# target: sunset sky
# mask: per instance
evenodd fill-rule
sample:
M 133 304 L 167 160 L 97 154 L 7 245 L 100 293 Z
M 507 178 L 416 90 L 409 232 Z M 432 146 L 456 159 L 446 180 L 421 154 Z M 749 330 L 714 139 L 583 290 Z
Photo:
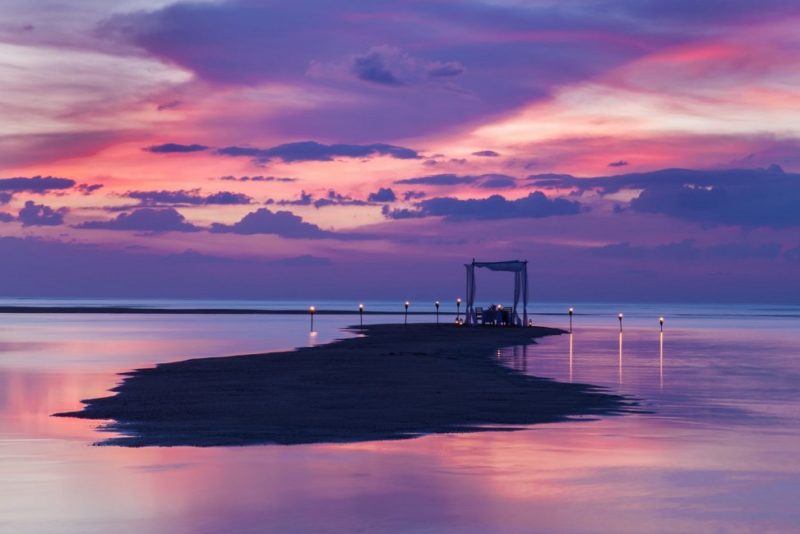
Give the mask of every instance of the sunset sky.
M 584 0 L 340 1 L 0 0 L 0 293 L 5 296 L 288 298 L 454 298 L 463 292 L 464 261 L 529 259 L 532 299 L 796 302 L 800 294 L 800 5 L 794 1 Z M 487 275 L 492 292 L 508 281 L 500 275 Z

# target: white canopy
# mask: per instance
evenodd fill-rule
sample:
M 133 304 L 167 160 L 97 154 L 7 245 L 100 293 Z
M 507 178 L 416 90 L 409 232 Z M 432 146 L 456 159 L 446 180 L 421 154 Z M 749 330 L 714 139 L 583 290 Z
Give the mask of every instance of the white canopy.
M 474 304 L 476 291 L 475 268 L 486 268 L 495 271 L 504 271 L 513 272 L 515 277 L 514 291 L 513 320 L 515 325 L 519 326 L 528 324 L 527 310 L 528 294 L 527 260 L 523 261 L 518 260 L 494 262 L 477 262 L 473 259 L 472 263 L 466 264 L 466 324 L 473 324 L 475 320 Z M 520 296 L 522 294 L 523 304 L 523 315 L 521 319 L 518 312 Z

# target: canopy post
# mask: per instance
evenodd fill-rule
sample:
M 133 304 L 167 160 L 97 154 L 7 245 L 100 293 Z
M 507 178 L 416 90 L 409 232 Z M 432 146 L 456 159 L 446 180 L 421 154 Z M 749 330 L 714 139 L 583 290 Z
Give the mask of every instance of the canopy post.
M 523 286 L 523 322 L 522 326 L 528 326 L 528 315 L 527 311 L 528 297 L 528 282 L 527 261 L 525 261 L 525 266 L 522 272 Z
M 465 264 L 466 272 L 466 308 L 465 312 L 466 318 L 466 324 L 470 325 L 474 324 L 474 300 L 475 290 L 474 267 L 474 259 L 472 264 Z

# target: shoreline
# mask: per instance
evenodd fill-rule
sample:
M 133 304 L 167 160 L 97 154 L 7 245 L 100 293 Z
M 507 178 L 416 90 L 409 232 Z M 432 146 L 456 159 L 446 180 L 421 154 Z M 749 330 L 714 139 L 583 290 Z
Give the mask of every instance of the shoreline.
M 123 381 L 112 389 L 113 396 L 84 400 L 83 410 L 59 413 L 54 416 L 112 421 L 100 429 L 121 434 L 100 442 L 105 445 L 138 446 L 214 446 L 351 442 L 411 438 L 429 434 L 521 429 L 530 424 L 561 421 L 580 416 L 616 415 L 634 411 L 631 400 L 586 384 L 569 384 L 528 376 L 502 365 L 493 355 L 502 347 L 535 343 L 534 339 L 565 332 L 554 328 L 459 327 L 449 324 L 365 325 L 364 336 L 343 339 L 324 345 L 275 353 L 193 359 L 122 373 Z

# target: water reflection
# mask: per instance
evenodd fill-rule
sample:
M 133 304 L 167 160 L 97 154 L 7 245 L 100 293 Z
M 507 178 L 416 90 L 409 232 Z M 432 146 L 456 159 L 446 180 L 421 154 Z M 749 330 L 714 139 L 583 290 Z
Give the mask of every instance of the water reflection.
M 573 333 L 569 333 L 569 382 L 573 382 Z
M 0 530 L 95 532 L 113 523 L 121 532 L 308 531 L 450 531 L 687 532 L 745 530 L 793 531 L 800 520 L 795 503 L 800 493 L 800 460 L 795 449 L 800 436 L 800 353 L 800 327 L 766 330 L 767 321 L 744 328 L 670 327 L 670 387 L 664 391 L 664 339 L 652 344 L 653 329 L 626 323 L 624 386 L 622 382 L 623 338 L 614 343 L 616 329 L 580 324 L 581 362 L 574 361 L 574 336 L 552 336 L 535 345 L 503 349 L 499 360 L 523 372 L 559 380 L 573 379 L 620 390 L 639 399 L 648 414 L 537 426 L 521 432 L 439 435 L 404 441 L 330 445 L 198 449 L 182 447 L 130 449 L 88 446 L 100 438 L 89 421 L 50 418 L 49 413 L 78 407 L 78 399 L 100 395 L 120 379 L 114 372 L 170 359 L 280 349 L 343 336 L 338 328 L 353 320 L 317 316 L 319 337 L 309 338 L 307 317 L 299 316 L 291 323 L 259 319 L 178 318 L 176 323 L 146 318 L 92 319 L 66 330 L 32 317 L 28 326 L 0 331 L 6 345 L 0 363 Z
M 623 381 L 623 333 L 620 329 L 619 336 L 619 345 L 618 368 L 618 384 L 622 385 Z
M 522 346 L 515 346 L 505 349 L 497 350 L 497 357 L 500 362 L 507 366 L 524 373 L 528 371 L 528 364 L 529 356 L 527 344 Z
M 663 331 L 659 333 L 659 370 L 660 388 L 663 392 L 664 382 L 664 354 L 663 350 L 664 346 L 664 336 Z

